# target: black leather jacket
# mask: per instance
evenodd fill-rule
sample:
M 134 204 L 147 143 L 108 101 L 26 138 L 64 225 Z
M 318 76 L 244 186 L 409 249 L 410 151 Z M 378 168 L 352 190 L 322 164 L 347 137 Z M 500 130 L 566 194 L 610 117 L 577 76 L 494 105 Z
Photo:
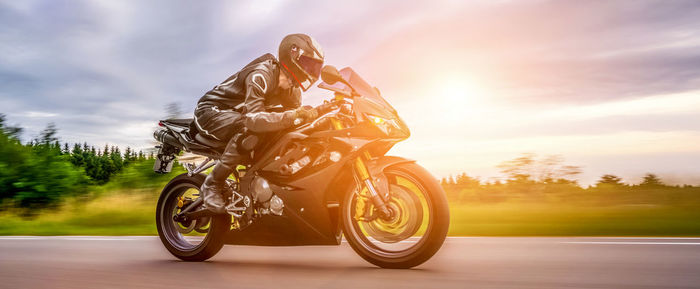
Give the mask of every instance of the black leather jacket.
M 297 86 L 285 90 L 278 87 L 280 68 L 279 61 L 271 54 L 265 54 L 251 62 L 238 72 L 234 74 L 208 92 L 198 101 L 197 110 L 215 106 L 221 111 L 234 110 L 244 115 L 244 124 L 247 129 L 255 133 L 262 133 L 275 131 L 287 128 L 293 125 L 295 117 L 295 113 L 292 109 L 298 108 L 301 103 L 301 91 Z M 283 112 L 275 112 L 280 110 L 272 108 L 279 106 L 283 108 Z

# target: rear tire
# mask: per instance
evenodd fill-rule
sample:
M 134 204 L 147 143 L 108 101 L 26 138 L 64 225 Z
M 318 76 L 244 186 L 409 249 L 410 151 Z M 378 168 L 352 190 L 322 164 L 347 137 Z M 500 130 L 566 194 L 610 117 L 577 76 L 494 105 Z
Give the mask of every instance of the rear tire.
M 224 246 L 224 239 L 230 228 L 231 220 L 230 215 L 220 215 L 212 216 L 208 231 L 201 243 L 194 245 L 187 242 L 184 238 L 176 229 L 177 224 L 172 218 L 173 207 L 177 202 L 177 198 L 187 189 L 199 189 L 203 183 L 206 175 L 200 174 L 191 177 L 186 174 L 181 174 L 172 179 L 165 187 L 161 193 L 157 204 L 156 215 L 156 222 L 159 237 L 166 248 L 172 255 L 184 261 L 204 261 L 214 256 Z
M 421 189 L 427 202 L 429 202 L 429 211 L 427 215 L 431 218 L 426 226 L 424 234 L 413 246 L 402 251 L 384 251 L 378 247 L 371 244 L 368 237 L 364 236 L 357 224 L 361 221 L 354 221 L 353 200 L 355 193 L 355 188 L 348 191 L 343 199 L 342 210 L 342 216 L 343 232 L 349 244 L 357 254 L 367 261 L 382 268 L 403 269 L 411 268 L 420 265 L 432 257 L 441 247 L 446 237 L 449 225 L 449 210 L 445 194 L 438 182 L 427 170 L 414 163 L 401 163 L 388 167 L 384 171 L 387 176 L 396 175 L 401 176 L 414 182 L 417 188 Z

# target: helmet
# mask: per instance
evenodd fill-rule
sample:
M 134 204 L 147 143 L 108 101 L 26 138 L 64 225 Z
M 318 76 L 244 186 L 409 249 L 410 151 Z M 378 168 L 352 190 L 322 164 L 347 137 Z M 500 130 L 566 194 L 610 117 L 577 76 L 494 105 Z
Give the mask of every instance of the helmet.
M 279 60 L 284 68 L 292 77 L 299 86 L 305 91 L 318 80 L 324 60 L 324 54 L 319 44 L 310 36 L 303 34 L 291 34 L 284 37 L 279 46 Z

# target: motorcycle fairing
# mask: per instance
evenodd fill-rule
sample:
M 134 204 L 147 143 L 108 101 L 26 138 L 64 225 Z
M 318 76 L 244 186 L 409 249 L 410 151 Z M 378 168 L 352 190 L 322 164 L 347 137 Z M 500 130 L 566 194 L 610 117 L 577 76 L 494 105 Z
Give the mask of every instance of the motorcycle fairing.
M 342 237 L 340 204 L 344 193 L 354 185 L 351 173 L 340 173 L 343 171 L 350 172 L 347 164 L 343 160 L 308 174 L 284 183 L 274 183 L 271 179 L 271 186 L 277 195 L 284 200 L 285 206 L 283 216 L 277 216 L 265 215 L 241 231 L 231 230 L 226 239 L 226 244 L 280 246 L 321 245 L 339 245 Z M 400 157 L 390 156 L 382 156 L 366 162 L 368 169 L 376 176 L 383 176 L 383 170 L 393 165 L 415 161 Z M 351 156 L 346 156 L 347 160 L 351 160 Z M 388 190 L 388 188 L 377 188 L 381 190 Z

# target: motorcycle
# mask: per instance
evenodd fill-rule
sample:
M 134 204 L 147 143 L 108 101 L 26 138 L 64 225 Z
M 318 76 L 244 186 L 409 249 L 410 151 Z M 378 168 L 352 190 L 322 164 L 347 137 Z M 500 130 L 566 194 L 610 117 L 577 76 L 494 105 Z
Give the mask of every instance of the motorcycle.
M 214 214 L 203 207 L 199 190 L 206 176 L 203 172 L 215 164 L 226 144 L 199 134 L 191 119 L 169 119 L 158 122 L 163 128 L 153 134 L 160 143 L 153 171 L 160 173 L 169 172 L 177 156 L 184 151 L 207 158 L 199 164 L 184 163 L 187 173 L 176 176 L 163 188 L 157 204 L 156 220 L 159 237 L 164 245 L 175 257 L 187 261 L 203 261 L 213 256 L 226 244 L 274 246 L 323 245 L 340 245 L 343 235 L 354 251 L 368 262 L 383 268 L 410 268 L 424 263 L 438 251 L 445 240 L 449 224 L 449 212 L 445 194 L 437 180 L 425 169 L 409 159 L 385 155 L 394 144 L 410 137 L 410 131 L 396 111 L 381 95 L 378 89 L 371 86 L 349 67 L 338 71 L 333 65 L 322 68 L 320 88 L 334 92 L 334 98 L 318 108 L 321 116 L 309 123 L 299 124 L 274 136 L 264 143 L 257 144 L 255 135 L 246 136 L 240 143 L 246 149 L 252 149 L 245 164 L 239 165 L 228 179 L 227 214 Z

